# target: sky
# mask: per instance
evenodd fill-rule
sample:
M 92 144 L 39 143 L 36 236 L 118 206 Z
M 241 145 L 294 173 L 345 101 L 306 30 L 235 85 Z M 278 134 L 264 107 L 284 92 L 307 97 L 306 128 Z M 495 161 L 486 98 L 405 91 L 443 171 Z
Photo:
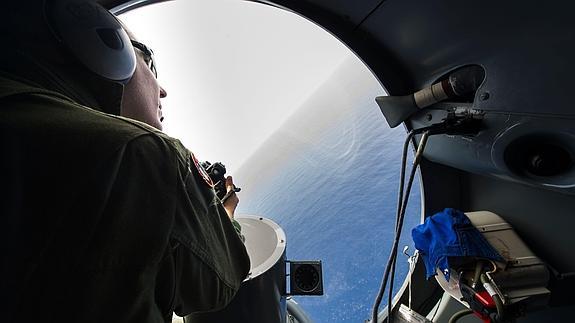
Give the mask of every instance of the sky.
M 119 16 L 144 44 L 154 49 L 159 81 L 169 94 L 162 102 L 165 119 L 164 132 L 181 140 L 200 160 L 221 161 L 226 165 L 229 174 L 239 167 L 337 68 L 342 62 L 354 55 L 341 42 L 317 25 L 293 13 L 263 4 L 234 0 L 179 0 L 156 4 L 136 9 Z

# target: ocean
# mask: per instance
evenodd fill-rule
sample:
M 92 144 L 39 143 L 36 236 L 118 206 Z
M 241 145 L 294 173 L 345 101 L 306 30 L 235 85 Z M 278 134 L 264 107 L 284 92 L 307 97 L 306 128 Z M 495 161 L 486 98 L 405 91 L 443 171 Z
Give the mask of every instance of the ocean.
M 321 260 L 323 266 L 324 296 L 301 296 L 294 298 L 315 322 L 363 322 L 369 318 L 391 247 L 394 228 L 402 147 L 405 136 L 404 128 L 390 129 L 374 101 L 375 96 L 382 95 L 382 89 L 372 77 L 358 72 L 358 62 L 346 61 L 302 106 L 233 176 L 241 180 L 240 204 L 236 214 L 260 215 L 271 219 L 282 227 L 287 237 L 287 259 L 292 260 Z M 419 183 L 417 178 L 413 186 L 399 249 L 407 245 L 412 253 L 414 249 L 410 232 L 421 220 Z M 399 254 L 394 289 L 398 290 L 404 282 L 408 269 L 407 257 Z M 385 299 L 379 310 L 386 306 Z

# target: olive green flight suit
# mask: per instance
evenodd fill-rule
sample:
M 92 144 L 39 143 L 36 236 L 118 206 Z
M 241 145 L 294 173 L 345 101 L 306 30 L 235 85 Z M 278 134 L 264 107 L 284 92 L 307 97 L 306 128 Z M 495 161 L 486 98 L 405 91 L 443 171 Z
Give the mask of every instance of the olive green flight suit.
M 189 151 L 178 141 L 140 122 L 104 113 L 85 107 L 58 93 L 22 83 L 0 76 L 0 243 L 0 322 L 25 322 L 36 320 L 43 322 L 169 322 L 173 311 L 180 315 L 222 308 L 232 299 L 249 270 L 249 259 L 243 244 L 212 188 L 207 184 L 191 160 Z

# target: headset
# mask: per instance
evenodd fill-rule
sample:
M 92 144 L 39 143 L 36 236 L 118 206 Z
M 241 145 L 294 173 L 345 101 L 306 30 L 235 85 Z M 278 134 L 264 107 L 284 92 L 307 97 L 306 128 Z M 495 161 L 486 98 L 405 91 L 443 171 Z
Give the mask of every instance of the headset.
M 119 21 L 114 15 L 93 0 L 43 0 L 43 10 L 45 19 L 52 33 L 75 58 L 90 71 L 106 80 L 125 84 L 131 79 L 136 67 L 136 56 L 129 37 Z

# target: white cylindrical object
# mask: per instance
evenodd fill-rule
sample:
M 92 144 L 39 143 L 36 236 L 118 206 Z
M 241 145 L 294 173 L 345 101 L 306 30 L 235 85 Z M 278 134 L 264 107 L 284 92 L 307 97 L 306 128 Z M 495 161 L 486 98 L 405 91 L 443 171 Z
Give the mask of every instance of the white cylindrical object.
M 448 96 L 443 89 L 442 82 L 437 82 L 439 83 L 434 84 L 430 87 L 425 88 L 414 93 L 414 100 L 419 109 L 424 108 L 433 104 L 439 102 L 448 98 Z

